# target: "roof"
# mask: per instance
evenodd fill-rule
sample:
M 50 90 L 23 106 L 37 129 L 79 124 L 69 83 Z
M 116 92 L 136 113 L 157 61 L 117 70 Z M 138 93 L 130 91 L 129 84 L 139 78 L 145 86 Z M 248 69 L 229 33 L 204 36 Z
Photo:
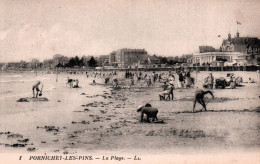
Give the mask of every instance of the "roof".
M 158 57 L 154 56 L 147 55 L 142 59 L 146 60 L 155 61 L 159 61 L 160 59 Z
M 147 53 L 145 49 L 131 49 L 123 48 L 125 49 L 121 49 L 117 51 L 131 52 L 143 52 Z
M 158 57 L 154 56 L 148 56 L 150 55 L 146 56 L 151 60 L 160 60 Z
M 260 40 L 258 38 L 254 37 L 234 37 L 236 38 L 231 38 L 231 43 L 232 43 L 235 45 L 246 45 L 248 47 L 260 47 Z M 229 44 L 230 44 L 230 42 L 227 40 L 223 40 L 222 44 L 226 45 Z

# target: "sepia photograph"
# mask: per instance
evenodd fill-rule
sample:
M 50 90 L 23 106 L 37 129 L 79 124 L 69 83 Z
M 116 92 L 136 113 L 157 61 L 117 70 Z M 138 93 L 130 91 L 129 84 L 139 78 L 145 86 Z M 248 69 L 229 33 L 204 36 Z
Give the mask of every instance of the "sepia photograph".
M 229 164 L 260 163 L 260 0 L 254 0 L 73 0 L 0 0 L 0 147 L 0 163 L 91 163 L 168 164 Z

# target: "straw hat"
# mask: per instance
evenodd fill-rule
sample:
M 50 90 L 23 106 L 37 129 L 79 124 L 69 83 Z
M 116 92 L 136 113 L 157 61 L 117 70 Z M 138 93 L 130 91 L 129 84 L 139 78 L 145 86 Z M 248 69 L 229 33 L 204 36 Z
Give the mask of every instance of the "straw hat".
M 137 109 L 139 109 L 143 107 L 143 105 L 139 105 Z

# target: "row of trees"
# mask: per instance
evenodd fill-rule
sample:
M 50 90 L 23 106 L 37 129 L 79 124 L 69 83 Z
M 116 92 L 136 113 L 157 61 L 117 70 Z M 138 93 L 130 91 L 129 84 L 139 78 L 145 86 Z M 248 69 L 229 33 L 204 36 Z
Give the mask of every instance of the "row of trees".
M 179 56 L 174 57 L 176 58 L 170 59 L 166 57 L 158 56 L 155 56 L 160 59 L 162 64 L 173 65 L 175 65 L 177 63 L 183 63 L 186 61 L 182 60 L 182 58 L 177 57 Z
M 87 60 L 82 57 L 80 60 L 78 56 L 76 56 L 71 58 L 70 58 L 68 62 L 64 63 L 65 62 L 57 62 L 59 63 L 55 66 L 58 67 L 84 67 L 82 66 L 96 67 L 97 65 L 97 61 L 93 58 L 95 57 L 91 57 L 89 60 L 85 61 Z
M 57 54 L 55 55 L 54 55 L 52 59 L 46 59 L 42 62 L 41 62 L 37 59 L 33 59 L 29 62 L 22 61 L 14 63 L 8 63 L 7 67 L 10 68 L 32 69 L 41 68 L 57 68 L 55 67 L 61 68 L 65 67 L 69 68 L 78 67 L 76 68 L 87 67 L 96 67 L 101 64 L 98 64 L 98 60 L 92 56 L 82 56 L 80 59 L 78 56 L 72 57 L 69 58 L 69 57 L 63 55 Z M 161 64 L 173 65 L 177 63 L 182 63 L 186 62 L 186 58 L 177 56 L 173 58 L 169 58 L 160 56 L 153 55 L 159 59 Z
M 97 66 L 97 62 L 93 56 L 89 57 L 86 57 L 84 56 L 80 58 L 77 56 L 69 58 L 65 56 L 57 54 L 55 55 L 54 55 L 52 59 L 47 59 L 42 62 L 38 61 L 40 60 L 35 58 L 28 62 L 22 60 L 19 62 L 12 62 L 7 64 L 6 67 L 6 68 L 13 69 L 27 69 L 46 68 L 67 67 L 71 67 L 69 68 L 76 67 L 84 67 L 82 66 L 91 67 L 95 67 Z
M 69 68 L 76 67 L 81 67 L 85 66 L 90 67 L 95 67 L 97 66 L 97 62 L 93 56 L 89 57 L 84 56 L 80 58 L 77 56 L 69 58 L 65 56 L 58 54 L 57 54 L 53 56 L 53 59 L 51 59 L 43 61 L 43 64 L 48 67 L 71 67 Z

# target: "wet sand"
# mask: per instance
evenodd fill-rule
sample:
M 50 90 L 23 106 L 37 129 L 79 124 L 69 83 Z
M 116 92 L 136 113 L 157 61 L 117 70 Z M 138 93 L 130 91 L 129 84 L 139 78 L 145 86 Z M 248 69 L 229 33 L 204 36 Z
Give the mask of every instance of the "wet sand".
M 126 80 L 122 89 L 115 89 L 108 85 L 89 85 L 94 78 L 86 78 L 85 75 L 71 75 L 73 78 L 79 78 L 81 88 L 73 89 L 65 87 L 65 80 L 67 75 L 60 74 L 58 83 L 55 82 L 55 75 L 49 75 L 44 81 L 47 87 L 43 95 L 50 100 L 47 102 L 16 102 L 21 95 L 3 98 L 1 99 L 0 142 L 0 152 L 5 153 L 24 152 L 70 154 L 93 153 L 108 152 L 113 151 L 123 153 L 148 152 L 155 153 L 170 152 L 173 154 L 183 154 L 195 152 L 202 153 L 206 152 L 237 151 L 241 150 L 252 151 L 259 150 L 260 144 L 260 113 L 259 88 L 260 83 L 243 83 L 244 87 L 238 87 L 235 89 L 214 89 L 213 92 L 216 98 L 212 99 L 210 95 L 206 95 L 206 101 L 208 112 L 200 111 L 202 107 L 198 103 L 196 106 L 196 112 L 192 114 L 193 100 L 196 86 L 200 87 L 203 81 L 197 80 L 195 88 L 174 90 L 174 101 L 159 101 L 158 93 L 162 91 L 161 84 L 157 82 L 151 87 L 147 88 L 144 84 L 136 85 L 129 90 L 130 79 Z M 159 110 L 158 119 L 164 121 L 164 123 L 140 123 L 140 113 L 136 112 L 138 106 L 143 104 L 148 103 Z M 234 72 L 243 78 L 254 77 L 256 80 L 256 73 Z M 202 79 L 208 75 L 205 71 L 198 74 L 198 79 Z M 96 78 L 96 83 L 104 83 L 104 78 Z M 215 76 L 224 76 L 226 72 L 216 72 Z M 194 72 L 191 76 L 195 77 Z

